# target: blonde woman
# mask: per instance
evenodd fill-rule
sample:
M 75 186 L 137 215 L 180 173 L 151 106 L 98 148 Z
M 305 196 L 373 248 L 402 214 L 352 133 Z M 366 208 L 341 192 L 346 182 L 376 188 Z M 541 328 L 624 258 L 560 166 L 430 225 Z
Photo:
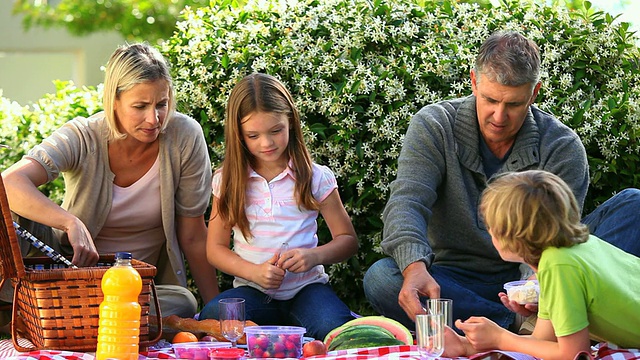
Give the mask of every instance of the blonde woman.
M 147 44 L 131 44 L 117 48 L 106 65 L 103 102 L 104 110 L 88 118 L 77 118 L 65 124 L 2 174 L 11 210 L 21 217 L 27 227 L 56 249 L 66 254 L 73 254 L 72 262 L 79 267 L 95 265 L 100 254 L 130 251 L 134 258 L 156 266 L 158 270 L 156 281 L 162 316 L 174 314 L 191 318 L 197 310 L 197 301 L 187 288 L 185 257 L 203 300 L 208 301 L 219 293 L 214 268 L 207 262 L 205 254 L 206 230 L 204 214 L 208 205 L 207 188 L 212 175 L 211 165 L 202 129 L 196 121 L 175 111 L 174 91 L 168 63 L 156 49 Z M 60 207 L 38 190 L 39 186 L 55 179 L 61 175 L 65 178 L 65 197 Z

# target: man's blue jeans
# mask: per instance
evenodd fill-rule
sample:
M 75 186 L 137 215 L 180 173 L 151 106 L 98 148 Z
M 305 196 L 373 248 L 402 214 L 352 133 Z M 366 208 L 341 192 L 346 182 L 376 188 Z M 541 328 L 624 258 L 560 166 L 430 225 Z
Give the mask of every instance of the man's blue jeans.
M 269 302 L 265 302 L 266 294 L 254 288 L 247 286 L 242 286 L 224 291 L 208 303 L 201 312 L 199 319 L 218 319 L 218 303 L 219 299 L 236 297 L 245 299 L 245 314 L 247 319 L 261 325 L 278 325 L 301 326 L 306 328 L 306 335 L 321 340 L 333 329 L 354 318 L 350 310 L 337 296 L 329 284 L 311 284 L 306 286 L 290 300 L 278 300 L 274 299 Z
M 514 321 L 514 314 L 502 305 L 497 294 L 503 290 L 503 283 L 521 278 L 519 272 L 500 274 L 483 274 L 480 268 L 476 273 L 459 269 L 434 265 L 428 270 L 441 287 L 441 297 L 453 299 L 453 318 L 465 320 L 471 316 L 484 316 L 492 320 L 502 327 L 507 328 Z M 628 252 L 640 257 L 640 189 L 625 189 L 608 200 L 583 219 L 583 223 L 587 224 L 594 235 Z M 415 326 L 413 320 L 408 317 L 398 303 L 398 295 L 403 282 L 403 276 L 396 263 L 392 258 L 384 258 L 373 264 L 366 273 L 363 281 L 365 294 L 375 311 L 383 315 L 397 320 L 412 330 Z M 422 302 L 427 298 L 421 298 Z
M 589 226 L 591 233 L 623 250 L 640 258 L 640 189 L 630 188 L 622 191 L 612 197 L 599 206 L 591 213 L 583 218 L 582 222 Z

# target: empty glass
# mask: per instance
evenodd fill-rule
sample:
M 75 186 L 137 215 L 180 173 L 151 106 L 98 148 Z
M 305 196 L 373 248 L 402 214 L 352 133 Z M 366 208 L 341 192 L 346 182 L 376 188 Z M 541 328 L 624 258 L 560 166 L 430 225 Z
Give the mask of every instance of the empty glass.
M 416 316 L 416 334 L 418 351 L 422 359 L 434 359 L 442 355 L 444 351 L 444 336 L 445 332 L 444 315 L 440 314 L 421 314 Z
M 442 314 L 444 317 L 445 326 L 446 325 L 452 328 L 453 326 L 453 315 L 452 311 L 453 301 L 452 299 L 438 298 L 428 299 L 425 302 L 425 312 L 428 314 Z
M 236 347 L 237 341 L 239 339 L 243 336 L 245 323 L 245 300 L 241 298 L 228 298 L 219 300 L 219 319 L 221 328 L 221 332 L 224 337 L 232 343 L 232 347 Z

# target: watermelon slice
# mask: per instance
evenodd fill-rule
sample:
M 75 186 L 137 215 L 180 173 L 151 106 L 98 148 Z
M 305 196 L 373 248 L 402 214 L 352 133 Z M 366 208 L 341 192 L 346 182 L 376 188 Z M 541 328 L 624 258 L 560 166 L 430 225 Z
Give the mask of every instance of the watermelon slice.
M 346 323 L 341 326 L 334 329 L 327 334 L 324 340 L 325 345 L 328 347 L 331 342 L 340 332 L 353 325 L 373 325 L 383 327 L 392 333 L 395 337 L 397 339 L 408 345 L 413 345 L 413 337 L 409 330 L 403 325 L 397 321 L 383 316 L 366 316 L 357 318 Z

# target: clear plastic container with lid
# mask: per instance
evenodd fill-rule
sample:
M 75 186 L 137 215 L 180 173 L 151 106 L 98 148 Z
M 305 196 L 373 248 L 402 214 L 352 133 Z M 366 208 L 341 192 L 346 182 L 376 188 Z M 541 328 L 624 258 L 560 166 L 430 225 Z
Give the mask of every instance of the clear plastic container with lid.
M 247 326 L 245 330 L 247 341 L 249 356 L 251 358 L 300 358 L 302 354 L 302 343 L 303 337 L 307 328 L 292 326 Z
M 507 293 L 509 299 L 517 302 L 522 305 L 527 304 L 534 304 L 538 303 L 539 293 L 540 292 L 539 285 L 537 280 L 521 280 L 519 281 L 514 281 L 506 283 L 504 287 Z
M 99 317 L 98 340 L 96 354 L 96 360 L 104 360 L 113 358 L 121 360 L 137 360 L 139 356 L 139 338 L 141 309 L 138 298 L 142 288 L 142 279 L 138 272 L 131 264 L 132 256 L 129 252 L 118 252 L 115 256 L 115 264 L 104 273 L 101 283 L 101 287 L 104 297 L 99 309 Z

